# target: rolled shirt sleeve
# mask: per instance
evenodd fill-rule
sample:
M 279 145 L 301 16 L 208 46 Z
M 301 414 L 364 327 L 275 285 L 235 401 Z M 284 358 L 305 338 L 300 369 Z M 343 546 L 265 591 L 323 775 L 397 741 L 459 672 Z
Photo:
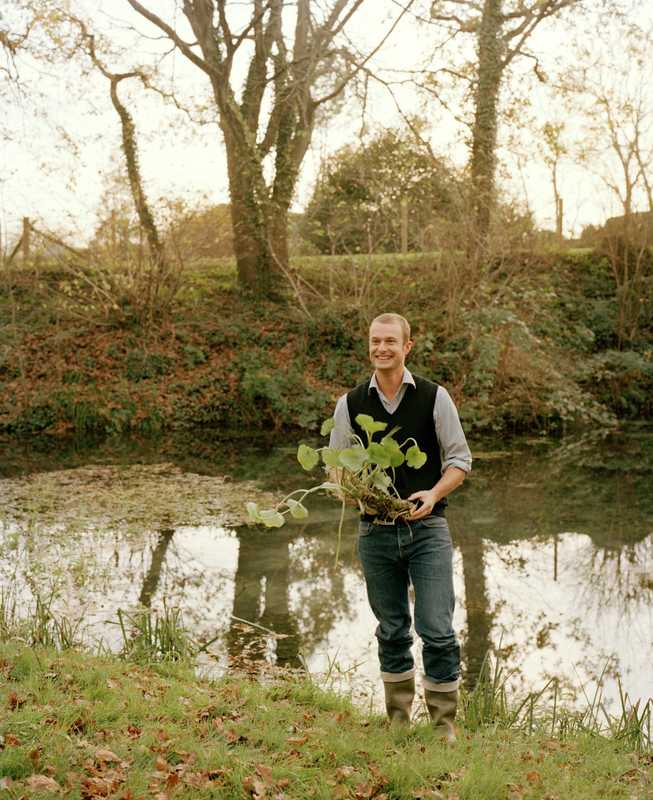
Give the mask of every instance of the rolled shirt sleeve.
M 338 400 L 336 404 L 333 417 L 334 421 L 334 426 L 330 433 L 329 448 L 341 449 L 351 446 L 353 438 L 353 432 L 347 404 L 347 395 L 343 394 Z
M 434 406 L 434 420 L 436 433 L 440 447 L 443 473 L 448 467 L 457 467 L 467 473 L 471 472 L 472 460 L 471 452 L 466 440 L 455 404 L 446 389 L 440 385 L 438 389 Z

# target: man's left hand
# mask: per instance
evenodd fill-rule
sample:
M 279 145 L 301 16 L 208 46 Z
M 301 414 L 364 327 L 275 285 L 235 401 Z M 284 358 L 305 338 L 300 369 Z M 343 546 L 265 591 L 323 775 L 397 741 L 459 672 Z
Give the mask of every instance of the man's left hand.
M 438 501 L 437 495 L 434 489 L 415 492 L 407 498 L 407 500 L 420 503 L 418 507 L 408 516 L 408 520 L 419 520 L 431 514 L 435 505 Z

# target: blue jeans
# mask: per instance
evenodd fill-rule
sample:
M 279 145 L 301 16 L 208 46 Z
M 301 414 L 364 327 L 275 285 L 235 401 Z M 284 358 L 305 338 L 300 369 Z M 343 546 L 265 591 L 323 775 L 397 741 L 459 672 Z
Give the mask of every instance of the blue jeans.
M 414 660 L 410 649 L 413 642 L 408 594 L 409 584 L 413 584 L 415 595 L 415 630 L 423 641 L 424 683 L 427 688 L 448 692 L 458 687 L 460 671 L 460 648 L 452 627 L 452 620 L 455 602 L 453 586 L 452 545 L 446 518 L 432 515 L 421 520 L 384 525 L 361 521 L 359 525 L 358 550 L 366 582 L 368 599 L 372 610 L 379 623 L 376 632 L 382 679 L 389 682 L 402 680 L 414 674 Z

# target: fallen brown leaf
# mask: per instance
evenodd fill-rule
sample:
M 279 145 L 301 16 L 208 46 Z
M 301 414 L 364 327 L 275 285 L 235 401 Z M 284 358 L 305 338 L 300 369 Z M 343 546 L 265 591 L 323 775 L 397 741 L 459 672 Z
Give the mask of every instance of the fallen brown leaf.
M 18 697 L 17 693 L 15 691 L 11 691 L 8 696 L 7 704 L 9 709 L 13 711 L 20 707 L 25 703 L 24 699 Z
M 252 797 L 256 800 L 259 800 L 266 797 L 266 786 L 260 779 L 253 775 L 251 775 L 244 778 L 243 783 L 243 789 Z
M 98 797 L 107 797 L 117 787 L 112 780 L 105 778 L 97 777 L 93 777 L 82 780 L 81 789 L 81 796 L 87 800 L 91 800 Z
M 272 768 L 266 765 L 262 764 L 258 764 L 255 769 L 256 772 L 263 781 L 268 785 L 272 783 Z
M 301 745 L 305 744 L 308 740 L 308 736 L 303 736 L 299 737 L 289 737 L 286 741 L 290 744 Z
M 77 734 L 84 733 L 86 729 L 87 724 L 83 718 L 77 717 L 68 727 L 68 732 L 70 733 Z
M 186 772 L 183 776 L 183 783 L 195 789 L 202 789 L 209 781 L 208 774 L 201 772 Z
M 33 791 L 60 792 L 61 788 L 57 781 L 50 777 L 45 775 L 32 775 L 27 779 L 26 784 Z
M 355 771 L 355 767 L 348 765 L 344 765 L 337 768 L 335 772 L 335 775 L 338 780 L 343 780 L 351 776 Z
M 120 763 L 121 759 L 117 756 L 110 750 L 106 749 L 100 749 L 95 752 L 95 758 L 97 762 L 104 763 Z
M 165 785 L 167 790 L 171 790 L 175 788 L 178 784 L 180 780 L 179 774 L 177 772 L 173 772 L 168 774 Z

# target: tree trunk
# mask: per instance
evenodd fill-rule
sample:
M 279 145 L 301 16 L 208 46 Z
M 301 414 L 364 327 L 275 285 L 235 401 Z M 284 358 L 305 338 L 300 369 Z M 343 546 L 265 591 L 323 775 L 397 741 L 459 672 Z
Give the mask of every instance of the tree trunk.
M 110 75 L 110 91 L 112 103 L 120 119 L 122 139 L 122 148 L 125 160 L 132 197 L 141 227 L 144 231 L 148 242 L 150 259 L 158 270 L 165 266 L 165 257 L 164 250 L 144 189 L 140 170 L 134 122 L 130 113 L 120 100 L 117 91 L 120 81 L 133 75 Z
M 473 127 L 471 170 L 475 240 L 472 244 L 479 259 L 486 253 L 491 216 L 495 198 L 495 178 L 497 131 L 497 109 L 500 84 L 504 65 L 502 59 L 504 46 L 501 36 L 502 21 L 501 12 L 502 0 L 485 0 L 478 40 L 478 73 L 475 97 L 475 111 Z
M 289 265 L 288 234 L 288 206 L 276 204 L 270 207 L 269 222 L 269 243 L 271 250 L 275 267 L 279 271 L 285 270 Z
M 257 165 L 246 148 L 238 143 L 235 136 L 223 125 L 227 158 L 234 253 L 236 261 L 239 285 L 256 296 L 263 297 L 268 296 L 272 288 L 275 269 L 269 243 L 269 235 L 266 208 L 268 203 L 261 190 L 262 176 L 257 175 Z
M 559 195 L 556 199 L 556 237 L 559 245 L 561 246 L 564 242 L 563 230 L 564 214 L 564 210 L 563 199 Z

